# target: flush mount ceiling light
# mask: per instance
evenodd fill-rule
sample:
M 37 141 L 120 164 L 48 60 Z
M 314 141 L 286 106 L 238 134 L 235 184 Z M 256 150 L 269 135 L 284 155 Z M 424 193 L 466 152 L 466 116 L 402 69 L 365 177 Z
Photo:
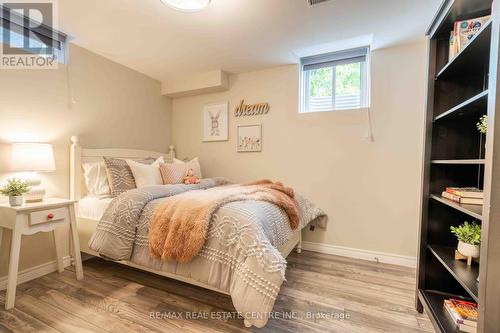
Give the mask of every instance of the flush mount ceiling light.
M 184 11 L 196 11 L 201 10 L 208 6 L 208 4 L 212 1 L 210 0 L 160 0 L 162 3 L 177 10 Z

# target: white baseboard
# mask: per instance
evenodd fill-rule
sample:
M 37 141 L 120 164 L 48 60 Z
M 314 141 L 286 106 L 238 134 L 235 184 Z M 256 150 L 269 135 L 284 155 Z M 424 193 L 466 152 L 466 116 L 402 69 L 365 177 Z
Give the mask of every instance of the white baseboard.
M 18 276 L 18 284 L 20 284 L 37 278 L 51 273 L 57 271 L 57 261 L 52 261 L 44 264 L 29 268 L 22 271 L 19 271 Z M 0 290 L 5 290 L 7 286 L 7 276 L 3 276 L 5 277 L 0 277 Z M 63 258 L 64 267 L 70 266 L 71 262 L 71 256 L 67 256 Z
M 360 249 L 332 245 L 320 243 L 303 241 L 302 244 L 302 249 L 321 253 L 334 255 L 371 261 L 383 263 L 403 266 L 415 268 L 416 266 L 416 257 L 411 257 L 388 253 L 372 251 Z

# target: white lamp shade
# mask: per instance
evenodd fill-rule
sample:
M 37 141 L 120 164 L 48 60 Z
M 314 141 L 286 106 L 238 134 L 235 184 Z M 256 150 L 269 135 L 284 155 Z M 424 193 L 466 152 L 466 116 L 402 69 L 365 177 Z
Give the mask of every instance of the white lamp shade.
M 13 143 L 12 146 L 11 163 L 12 171 L 29 171 L 46 172 L 55 171 L 55 163 L 52 144 L 43 143 Z
M 161 0 L 162 3 L 175 9 L 182 11 L 195 11 L 200 10 L 204 8 L 209 4 L 211 0 Z

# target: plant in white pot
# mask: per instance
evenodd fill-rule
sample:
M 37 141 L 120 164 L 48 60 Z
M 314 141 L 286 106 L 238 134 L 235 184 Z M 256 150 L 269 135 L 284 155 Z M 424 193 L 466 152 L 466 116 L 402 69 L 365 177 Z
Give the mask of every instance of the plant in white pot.
M 472 258 L 478 258 L 480 255 L 481 231 L 481 226 L 475 223 L 464 222 L 463 224 L 457 227 L 451 226 L 451 232 L 456 236 L 459 241 L 457 249 L 459 253 L 465 257 Z
M 7 184 L 0 190 L 0 194 L 4 195 L 9 197 L 9 204 L 12 206 L 21 206 L 24 202 L 23 198 L 23 194 L 29 192 L 30 188 L 26 182 L 16 178 L 11 178 L 13 179 L 8 179 Z
M 483 143 L 484 137 L 487 133 L 488 127 L 488 120 L 487 115 L 484 115 L 480 117 L 479 121 L 476 125 L 478 131 L 481 133 L 480 138 L 480 148 L 482 148 L 483 147 Z M 486 145 L 484 144 L 484 148 L 486 148 Z
M 477 128 L 479 132 L 483 134 L 487 134 L 488 125 L 487 116 L 488 115 L 484 115 L 480 117 L 479 121 L 476 125 Z

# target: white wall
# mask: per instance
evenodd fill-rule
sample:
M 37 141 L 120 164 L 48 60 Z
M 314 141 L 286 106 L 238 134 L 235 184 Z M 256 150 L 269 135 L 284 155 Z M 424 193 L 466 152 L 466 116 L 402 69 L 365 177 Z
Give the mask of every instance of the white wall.
M 246 181 L 261 178 L 270 178 L 283 181 L 311 199 L 329 214 L 330 223 L 327 231 L 305 232 L 305 240 L 315 242 L 416 257 L 424 106 L 425 44 L 423 40 L 416 43 L 373 51 L 372 57 L 372 118 L 374 137 L 373 143 L 365 138 L 368 127 L 366 110 L 303 114 L 298 113 L 298 95 L 299 91 L 298 66 L 293 65 L 231 76 L 229 92 L 174 99 L 172 119 L 172 137 L 179 156 L 199 156 L 205 176 L 225 176 L 235 181 Z M 230 116 L 230 138 L 228 142 L 202 143 L 202 106 L 208 103 L 229 101 L 231 115 L 241 99 L 245 99 L 246 103 L 269 102 L 272 110 L 267 115 L 237 118 Z M 259 153 L 236 153 L 236 125 L 263 123 L 263 151 Z
M 57 172 L 41 175 L 49 196 L 69 197 L 69 148 L 71 135 L 78 135 L 83 146 L 87 147 L 140 148 L 158 151 L 167 151 L 170 143 L 170 117 L 171 101 L 160 93 L 160 83 L 148 77 L 72 44 L 70 50 L 70 65 L 67 72 L 65 65 L 56 70 L 0 70 L 0 181 L 9 176 L 7 164 L 9 148 L 8 142 L 26 140 L 54 143 Z M 23 236 L 21 254 L 20 270 L 50 261 L 55 259 L 52 237 L 46 233 L 32 236 Z M 0 277 L 6 275 L 8 263 L 10 232 L 4 232 L 2 244 L 0 248 Z M 66 243 L 66 239 L 59 240 Z

